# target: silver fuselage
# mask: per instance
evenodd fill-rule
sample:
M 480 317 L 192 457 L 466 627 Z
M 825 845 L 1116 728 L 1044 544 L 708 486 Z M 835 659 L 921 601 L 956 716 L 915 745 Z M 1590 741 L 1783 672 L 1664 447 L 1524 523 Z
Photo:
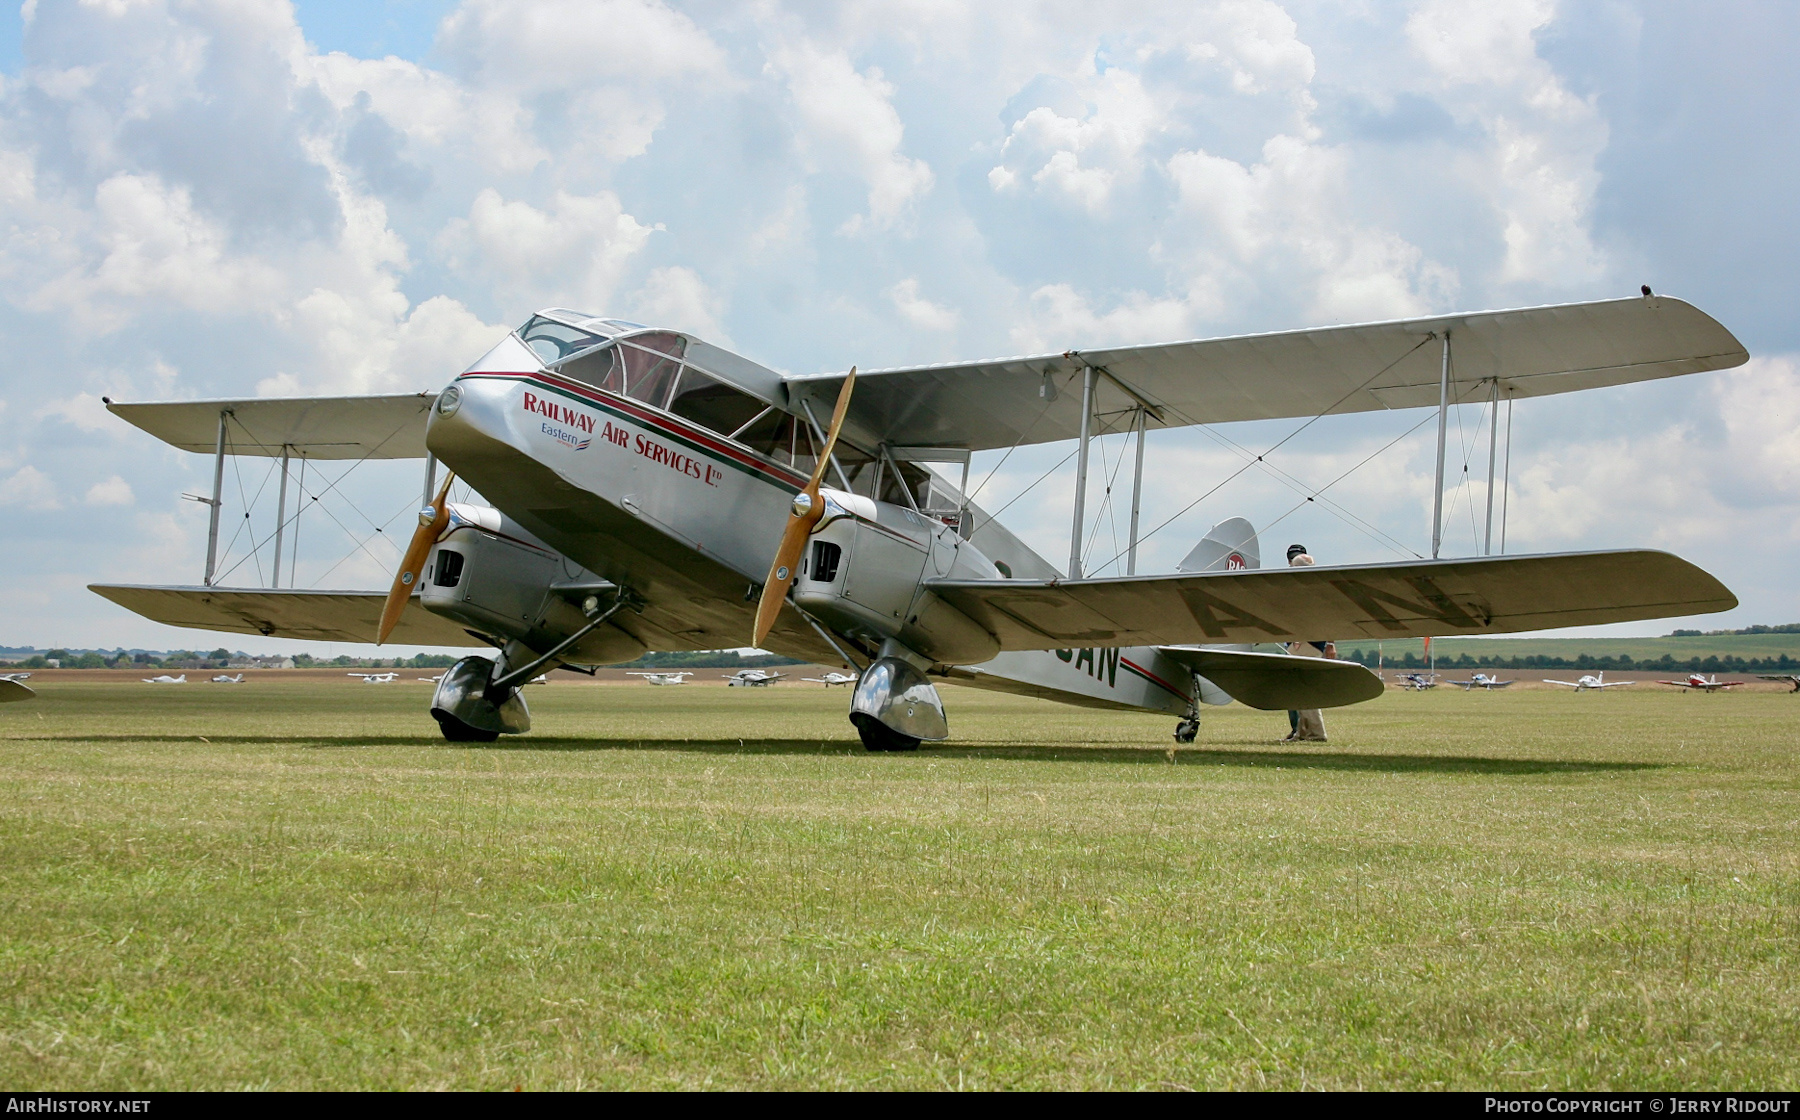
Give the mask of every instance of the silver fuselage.
M 511 525 L 460 529 L 514 551 L 522 591 L 506 606 L 478 617 L 459 595 L 425 584 L 422 605 L 493 633 L 514 612 L 516 637 L 539 649 L 580 625 L 580 616 L 563 598 L 543 593 L 553 585 L 600 581 L 630 588 L 645 604 L 640 612 L 623 614 L 577 648 L 588 663 L 627 659 L 644 650 L 718 649 L 744 644 L 752 629 L 756 591 L 770 566 L 794 496 L 808 480 L 790 466 L 662 409 L 546 369 L 513 338 L 455 380 L 456 406 L 435 409 L 427 439 L 430 451 L 495 505 Z M 843 548 L 841 573 L 829 584 L 811 579 L 803 566 L 793 601 L 868 652 L 892 639 L 962 684 L 1088 705 L 1182 713 L 1197 699 L 1225 704 L 1227 697 L 1151 647 L 999 653 L 991 637 L 920 584 L 933 576 L 1002 578 L 992 561 L 952 525 L 907 507 L 828 489 L 828 513 L 813 536 Z M 785 655 L 828 663 L 842 658 L 803 615 L 785 609 L 765 645 Z

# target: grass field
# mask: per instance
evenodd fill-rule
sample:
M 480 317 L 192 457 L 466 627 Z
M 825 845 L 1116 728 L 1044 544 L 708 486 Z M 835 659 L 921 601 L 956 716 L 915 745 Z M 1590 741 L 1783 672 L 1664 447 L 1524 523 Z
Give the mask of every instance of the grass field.
M 1236 708 L 1206 712 L 1200 743 L 1169 753 L 1171 719 L 1099 713 L 949 688 L 954 745 L 907 756 L 868 756 L 852 740 L 842 692 L 557 685 L 531 691 L 538 731 L 489 749 L 438 742 L 422 710 L 427 686 L 304 682 L 188 688 L 50 681 L 39 701 L 0 709 L 0 1082 L 14 1089 L 677 1087 L 1793 1088 L 1800 1065 L 1800 696 L 1397 693 L 1328 717 L 1333 742 L 1302 751 L 1274 743 L 1285 717 Z

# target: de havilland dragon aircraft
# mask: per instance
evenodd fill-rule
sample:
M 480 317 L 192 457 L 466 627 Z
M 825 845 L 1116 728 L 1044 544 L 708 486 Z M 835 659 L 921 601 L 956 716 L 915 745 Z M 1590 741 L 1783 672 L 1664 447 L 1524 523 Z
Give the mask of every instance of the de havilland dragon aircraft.
M 533 315 L 437 393 L 400 396 L 107 403 L 115 414 L 175 446 L 215 456 L 206 578 L 200 586 L 93 585 L 96 592 L 150 619 L 195 628 L 296 638 L 492 647 L 458 662 L 438 684 L 429 709 L 448 740 L 487 741 L 531 727 L 520 686 L 551 667 L 613 665 L 648 653 L 752 646 L 857 673 L 848 715 L 869 750 L 908 750 L 950 734 L 936 682 L 946 681 L 1102 708 L 1168 712 L 1181 742 L 1193 740 L 1201 705 L 1239 701 L 1261 709 L 1323 708 L 1375 698 L 1383 683 L 1360 664 L 1266 651 L 1286 642 L 1503 633 L 1720 612 L 1738 601 L 1716 578 L 1674 555 L 1647 550 L 1440 559 L 1446 414 L 1455 403 L 1490 405 L 1490 477 L 1500 402 L 1736 367 L 1748 354 L 1727 329 L 1687 302 L 1646 292 L 1626 299 L 977 361 L 835 373 L 783 374 L 687 333 L 553 307 Z M 1146 429 L 1425 407 L 1438 409 L 1438 478 L 1431 560 L 1263 569 L 1247 522 L 1221 522 L 1174 574 L 1137 574 L 1137 520 Z M 217 532 L 227 454 L 281 458 L 278 566 L 290 459 L 425 458 L 426 504 L 388 592 L 281 588 L 216 587 Z M 1070 560 L 1061 568 L 1028 547 L 968 496 L 970 455 L 1056 441 L 1077 441 Z M 1094 579 L 1084 565 L 1089 451 L 1097 436 L 1131 432 L 1138 437 L 1127 574 Z M 454 503 L 434 479 L 440 462 L 488 504 Z

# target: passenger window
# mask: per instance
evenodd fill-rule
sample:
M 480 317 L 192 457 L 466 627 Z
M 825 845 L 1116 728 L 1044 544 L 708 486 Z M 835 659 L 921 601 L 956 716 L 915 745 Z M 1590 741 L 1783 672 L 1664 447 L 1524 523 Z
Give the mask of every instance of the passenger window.
M 557 367 L 557 372 L 604 390 L 615 393 L 623 393 L 622 365 L 615 347 L 606 347 L 584 355 Z
M 738 441 L 779 462 L 805 470 L 810 470 L 813 452 L 810 436 L 802 433 L 805 423 L 787 413 L 772 409 L 733 437 Z M 804 467 L 797 467 L 797 460 L 806 463 Z
M 626 395 L 658 408 L 664 408 L 680 369 L 684 341 L 680 336 L 667 332 L 656 332 L 638 336 L 619 344 L 624 367 Z
M 723 435 L 730 435 L 757 416 L 765 407 L 763 402 L 688 365 L 682 372 L 668 410 L 677 415 L 700 424 Z

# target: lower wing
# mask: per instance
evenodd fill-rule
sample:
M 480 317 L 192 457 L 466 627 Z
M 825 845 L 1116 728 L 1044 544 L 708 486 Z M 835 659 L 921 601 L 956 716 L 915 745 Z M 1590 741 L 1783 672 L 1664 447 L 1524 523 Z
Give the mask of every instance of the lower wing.
M 1723 611 L 1738 605 L 1735 596 L 1711 575 L 1678 557 L 1658 551 L 1636 550 L 1336 567 L 1308 567 L 1086 580 L 929 580 L 925 586 L 998 637 L 1002 650 L 1033 650 L 1074 646 L 1175 645 L 1214 642 L 1410 637 L 1502 633 Z
M 373 642 L 387 593 L 379 591 L 327 591 L 90 584 L 92 591 L 144 617 L 173 626 L 319 641 Z M 405 612 L 390 639 L 401 644 L 466 647 L 476 644 L 468 632 L 453 622 L 421 609 Z

